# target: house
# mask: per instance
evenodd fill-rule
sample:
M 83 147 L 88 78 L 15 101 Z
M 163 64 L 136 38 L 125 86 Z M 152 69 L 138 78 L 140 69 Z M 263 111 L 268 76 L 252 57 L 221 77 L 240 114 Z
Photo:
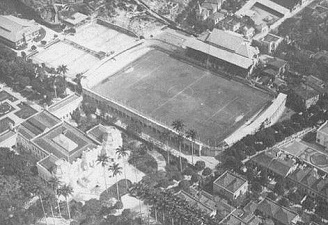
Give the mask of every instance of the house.
M 316 142 L 321 145 L 325 147 L 326 148 L 328 148 L 328 121 L 325 122 L 325 123 L 321 125 L 319 129 L 317 131 L 316 138 Z
M 214 13 L 208 17 L 208 25 L 212 30 L 215 26 L 216 25 L 217 25 L 219 21 L 223 20 L 225 18 L 226 14 L 222 12 L 216 12 Z
M 262 219 L 261 219 L 257 216 L 254 213 L 257 208 L 258 204 L 252 201 L 251 201 L 243 208 L 239 208 L 235 210 L 223 221 L 219 224 L 228 225 L 243 225 L 241 224 L 250 225 L 259 225 L 262 223 Z
M 274 53 L 277 48 L 283 40 L 283 38 L 279 36 L 275 35 L 271 33 L 268 33 L 266 36 L 260 39 L 260 45 L 261 45 L 260 49 L 262 53 L 270 54 Z
M 265 68 L 265 69 L 269 69 L 274 70 L 276 75 L 275 77 L 282 77 L 284 73 L 288 70 L 288 62 L 282 59 L 263 54 L 259 57 L 261 62 L 264 64 Z
M 222 30 L 232 31 L 235 32 L 240 29 L 241 23 L 239 18 L 235 16 L 229 16 L 223 19 L 224 20 L 219 21 L 216 27 Z
M 248 189 L 248 181 L 245 179 L 229 171 L 226 171 L 226 172 L 216 179 L 213 183 L 213 192 L 216 194 L 225 198 L 229 201 L 234 205 L 237 205 L 243 200 Z
M 268 199 L 263 199 L 258 205 L 257 210 L 259 213 L 266 217 L 268 217 L 279 224 L 290 225 L 296 225 L 297 221 L 299 220 L 299 216 L 294 212 L 284 207 L 283 207 Z
M 59 4 L 82 4 L 83 2 L 83 0 L 55 0 L 54 3 Z
M 2 15 L 1 17 L 0 15 L 0 41 L 12 48 L 18 49 L 34 39 L 35 38 L 39 36 L 39 34 L 41 27 L 38 25 L 32 20 L 27 20 L 18 18 L 11 15 L 7 15 L 7 16 Z
M 202 20 L 203 21 L 207 19 L 211 15 L 215 13 L 220 9 L 222 4 L 225 0 L 206 0 L 198 6 L 198 10 L 197 15 L 198 19 Z
M 242 35 L 232 32 L 227 32 L 219 29 L 215 29 L 211 32 L 205 33 L 198 38 L 191 38 L 185 41 L 184 45 L 186 46 L 187 55 L 195 59 L 213 67 L 214 68 L 221 67 L 232 73 L 235 73 L 240 75 L 245 76 L 251 72 L 253 67 L 257 62 L 259 52 L 257 48 L 252 47 L 250 41 L 245 39 Z
M 306 107 L 307 108 L 308 108 L 312 105 L 313 105 L 319 100 L 320 92 L 314 89 L 309 85 L 306 84 L 306 83 L 302 83 L 296 87 L 292 88 L 292 89 L 303 101 Z
M 250 39 L 255 35 L 255 28 L 253 26 L 247 25 L 242 28 L 242 32 L 245 38 Z
M 264 152 L 253 157 L 250 161 L 253 165 L 258 166 L 262 168 L 267 170 L 270 173 L 283 179 L 285 178 L 297 168 L 297 166 L 292 159 L 291 159 L 285 155 L 279 155 L 279 152 L 274 152 L 277 150 L 271 150 L 273 151 Z

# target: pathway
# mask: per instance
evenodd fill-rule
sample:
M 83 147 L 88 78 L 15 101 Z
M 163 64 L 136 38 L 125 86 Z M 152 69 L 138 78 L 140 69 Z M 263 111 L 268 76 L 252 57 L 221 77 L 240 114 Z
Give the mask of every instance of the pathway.
M 165 158 L 160 153 L 155 150 L 151 150 L 153 151 L 148 151 L 148 154 L 152 156 L 156 160 L 158 167 L 158 171 L 162 170 L 165 171 L 166 163 Z

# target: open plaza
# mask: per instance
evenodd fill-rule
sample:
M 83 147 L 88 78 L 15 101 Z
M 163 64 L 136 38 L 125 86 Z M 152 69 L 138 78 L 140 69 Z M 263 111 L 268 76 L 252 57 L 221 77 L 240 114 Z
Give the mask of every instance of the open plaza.
M 213 144 L 218 143 L 232 133 L 249 119 L 262 109 L 264 109 L 272 99 L 270 95 L 240 83 L 222 77 L 216 74 L 211 73 L 206 70 L 182 61 L 163 51 L 153 49 L 115 74 L 105 79 L 100 83 L 91 88 L 93 92 L 108 99 L 120 102 L 128 108 L 141 113 L 149 118 L 171 127 L 171 123 L 175 120 L 180 119 L 184 121 L 186 127 L 197 130 L 200 142 Z

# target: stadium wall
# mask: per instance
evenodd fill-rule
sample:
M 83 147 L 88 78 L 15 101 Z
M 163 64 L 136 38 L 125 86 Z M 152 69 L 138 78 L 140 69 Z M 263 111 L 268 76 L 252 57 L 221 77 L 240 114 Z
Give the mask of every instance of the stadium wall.
M 227 138 L 223 141 L 229 146 L 233 146 L 232 145 L 246 136 L 250 134 L 254 134 L 255 132 L 259 130 L 260 127 L 265 126 L 263 127 L 268 127 L 272 125 L 277 122 L 284 111 L 285 110 L 285 106 L 287 95 L 280 93 L 277 97 L 268 108 L 259 115 L 252 121 L 248 124 L 244 125 Z

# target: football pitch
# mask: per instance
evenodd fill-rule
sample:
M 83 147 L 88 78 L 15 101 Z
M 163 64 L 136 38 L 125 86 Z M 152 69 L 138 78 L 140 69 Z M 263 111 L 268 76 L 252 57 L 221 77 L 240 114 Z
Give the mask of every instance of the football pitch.
M 270 95 L 237 82 L 213 74 L 204 69 L 199 68 L 179 60 L 160 50 L 152 50 L 145 55 L 95 86 L 92 90 L 104 97 L 122 102 L 127 106 L 141 112 L 151 118 L 165 123 L 169 126 L 174 120 L 179 119 L 183 120 L 187 129 L 195 129 L 198 135 L 198 139 L 204 143 L 214 144 L 223 140 L 230 134 L 261 109 L 273 98 Z

